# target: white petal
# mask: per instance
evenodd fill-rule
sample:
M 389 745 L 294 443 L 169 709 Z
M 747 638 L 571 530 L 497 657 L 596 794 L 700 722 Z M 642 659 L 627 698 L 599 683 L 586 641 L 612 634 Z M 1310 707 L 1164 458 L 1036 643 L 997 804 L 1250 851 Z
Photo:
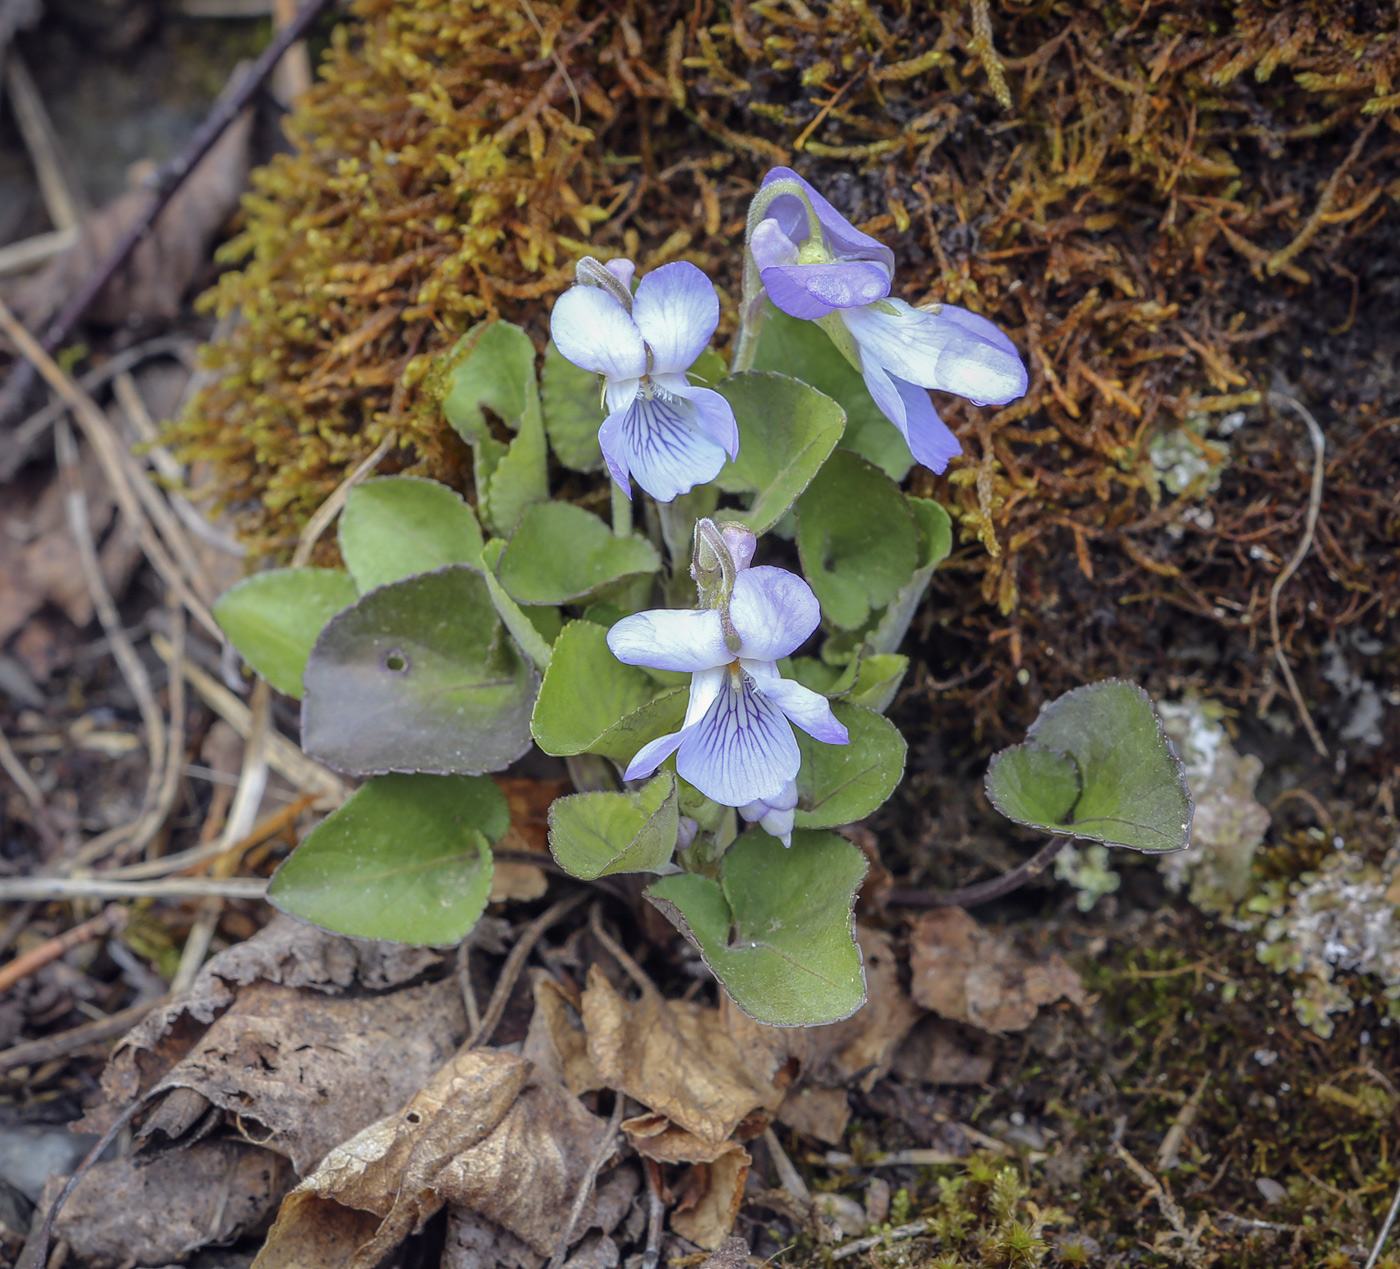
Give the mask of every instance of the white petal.
M 638 779 L 648 776 L 680 746 L 684 737 L 684 730 L 659 737 L 643 746 L 634 757 L 624 773 L 624 780 Z
M 693 672 L 687 711 L 683 724 L 683 730 L 698 722 L 709 710 L 720 692 L 725 686 L 730 673 L 728 664 L 716 668 Z
M 791 654 L 810 636 L 820 622 L 820 606 L 809 585 L 801 578 L 785 570 L 769 566 L 745 569 L 736 579 L 730 610 L 731 619 L 742 640 L 740 652 L 743 657 L 761 661 L 775 660 Z
M 726 664 L 734 658 L 725 645 L 719 613 L 714 610 L 649 610 L 621 619 L 608 631 L 607 642 L 616 657 L 625 664 L 647 666 L 658 669 L 688 672 L 707 670 Z
M 646 372 L 646 354 L 641 334 L 632 318 L 613 297 L 598 287 L 574 286 L 557 300 L 551 314 L 551 335 L 560 353 L 576 365 L 605 375 L 610 379 L 636 379 Z
M 677 772 L 705 795 L 722 804 L 737 807 L 778 795 L 797 774 L 801 757 L 790 726 L 780 710 L 758 693 L 745 675 L 730 677 L 701 721 L 687 730 L 677 756 Z
M 695 408 L 689 401 L 656 395 L 649 400 L 639 396 L 627 410 L 616 432 L 616 444 L 625 447 L 627 465 L 638 484 L 660 502 L 669 502 L 698 485 L 712 480 L 724 466 L 726 455 L 724 448 L 701 430 L 695 417 Z
M 761 689 L 765 697 L 779 707 L 789 720 L 818 740 L 834 744 L 845 744 L 849 742 L 848 731 L 834 716 L 827 698 L 792 680 L 779 679 L 776 684 L 764 684 Z
M 652 354 L 651 371 L 656 374 L 685 372 L 708 344 L 718 323 L 719 303 L 713 284 L 698 267 L 687 262 L 675 262 L 654 270 L 643 277 L 634 296 L 632 316 Z

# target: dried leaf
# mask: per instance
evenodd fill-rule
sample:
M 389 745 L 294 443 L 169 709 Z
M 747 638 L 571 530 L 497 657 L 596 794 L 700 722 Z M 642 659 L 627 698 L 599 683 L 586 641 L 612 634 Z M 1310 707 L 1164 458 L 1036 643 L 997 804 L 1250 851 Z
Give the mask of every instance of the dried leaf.
M 590 1058 L 604 1084 L 632 1097 L 712 1146 L 724 1142 L 750 1112 L 760 1107 L 771 1112 L 781 1103 L 782 1090 L 756 1076 L 731 1038 L 719 1010 L 684 1001 L 667 1002 L 650 992 L 634 1003 L 622 999 L 596 965 L 590 969 L 581 1005 Z
M 630 1145 L 640 1154 L 661 1163 L 688 1163 L 713 1162 L 727 1152 L 733 1143 L 729 1141 L 707 1142 L 675 1124 L 663 1114 L 650 1113 L 622 1121 L 621 1127 Z
M 995 1041 L 986 1035 L 937 1017 L 926 1016 L 915 1026 L 896 1053 L 891 1070 L 903 1079 L 938 1085 L 981 1085 L 990 1078 L 995 1058 Z
M 447 1232 L 441 1260 L 441 1269 L 542 1269 L 546 1258 L 530 1249 L 527 1245 L 476 1213 L 454 1206 L 449 1208 Z
M 671 1216 L 671 1227 L 678 1234 L 705 1250 L 713 1251 L 724 1245 L 728 1239 L 741 1204 L 751 1158 L 741 1146 L 731 1143 L 725 1152 L 713 1162 L 694 1164 L 681 1182 L 680 1196 Z
M 94 1269 L 111 1269 L 130 1264 L 161 1265 L 187 1258 L 191 1252 L 212 1242 L 225 1242 L 256 1229 L 275 1208 L 293 1177 L 285 1159 L 242 1141 L 201 1142 L 187 1150 L 147 1162 L 128 1157 L 95 1165 L 77 1186 L 59 1214 L 55 1229 L 81 1263 Z M 51 1176 L 38 1207 L 47 1212 L 67 1177 Z
M 842 1088 L 802 1087 L 789 1094 L 778 1112 L 778 1119 L 787 1126 L 832 1145 L 840 1144 L 851 1113 L 846 1091 Z
M 506 796 L 510 812 L 510 827 L 498 844 L 498 848 L 534 852 L 548 859 L 548 807 L 554 799 L 570 791 L 572 787 L 568 781 L 547 781 L 497 776 L 497 782 Z M 525 901 L 541 898 L 547 889 L 547 877 L 541 869 L 529 864 L 497 860 L 492 879 L 491 902 L 498 902 L 510 899 Z
M 183 297 L 207 265 L 213 240 L 236 207 L 247 176 L 253 115 L 245 110 L 227 129 L 170 200 L 150 232 L 86 311 L 88 321 L 120 326 L 137 317 L 171 320 L 179 315 Z M 87 218 L 77 242 L 16 289 L 11 306 L 31 330 L 44 327 L 81 288 L 150 205 L 153 191 L 133 188 Z
M 560 1079 L 574 1096 L 606 1087 L 598 1075 L 588 1054 L 588 1043 L 579 1012 L 581 1005 L 576 989 L 571 991 L 549 975 L 546 970 L 533 971 L 535 1008 L 524 1044 L 523 1055 L 534 1063 L 541 1077 L 547 1072 Z
M 1082 1006 L 1086 996 L 1078 975 L 1056 954 L 1037 961 L 1020 950 L 1007 938 L 984 928 L 962 909 L 948 908 L 928 912 L 917 921 L 911 935 L 911 991 L 916 1002 L 946 1018 L 994 1032 L 1022 1031 L 1030 1025 L 1039 1007 L 1065 997 Z

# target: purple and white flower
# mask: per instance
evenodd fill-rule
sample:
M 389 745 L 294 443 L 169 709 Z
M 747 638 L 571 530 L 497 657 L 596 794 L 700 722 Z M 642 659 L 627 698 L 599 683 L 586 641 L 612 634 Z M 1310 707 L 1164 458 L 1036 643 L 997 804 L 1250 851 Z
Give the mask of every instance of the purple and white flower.
M 943 472 L 962 446 L 934 409 L 926 388 L 952 392 L 981 405 L 1002 405 L 1025 394 L 1028 374 L 1014 345 L 993 323 L 965 309 L 943 304 L 920 310 L 889 296 L 895 261 L 890 249 L 855 228 L 805 180 L 788 168 L 774 168 L 765 177 L 750 224 L 749 250 L 765 291 L 776 307 L 792 316 L 821 323 L 838 347 L 856 363 L 876 404 L 905 437 L 915 458 L 935 472 Z
M 794 826 L 798 795 L 795 780 L 772 798 L 758 799 L 738 809 L 741 817 L 749 823 L 757 822 L 764 831 L 783 842 L 785 846 L 791 846 L 791 836 Z
M 826 698 L 796 682 L 782 678 L 775 662 L 796 650 L 819 625 L 818 600 L 804 580 L 782 569 L 763 566 L 736 571 L 726 606 L 692 610 L 651 610 L 622 619 L 609 630 L 608 646 L 623 663 L 692 673 L 689 706 L 681 730 L 647 743 L 632 760 L 623 777 L 630 780 L 648 775 L 674 752 L 678 774 L 718 804 L 744 808 L 761 801 L 777 807 L 787 797 L 801 762 L 791 723 L 824 743 L 848 744 L 848 731 L 833 715 Z
M 719 305 L 713 285 L 695 265 L 685 262 L 670 263 L 645 275 L 631 294 L 632 263 L 618 260 L 605 267 L 590 259 L 578 266 L 579 282 L 556 301 L 551 317 L 551 335 L 560 353 L 574 364 L 603 375 L 607 416 L 599 429 L 599 443 L 611 474 L 630 498 L 630 477 L 657 500 L 665 503 L 716 477 L 727 458 L 737 456 L 739 439 L 733 409 L 717 391 L 691 385 L 686 372 L 708 344 L 718 323 Z

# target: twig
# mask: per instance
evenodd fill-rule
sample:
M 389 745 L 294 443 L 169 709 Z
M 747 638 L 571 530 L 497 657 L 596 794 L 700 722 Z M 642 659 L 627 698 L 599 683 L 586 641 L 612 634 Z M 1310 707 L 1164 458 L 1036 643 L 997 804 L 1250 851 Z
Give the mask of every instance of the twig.
M 886 895 L 884 901 L 887 906 L 926 908 L 957 907 L 967 908 L 989 902 L 1012 892 L 1044 871 L 1070 842 L 1071 837 L 1054 837 L 1039 849 L 1036 854 L 1015 868 L 999 877 L 955 890 L 943 892 L 925 889 L 894 889 Z
M 1379 115 L 1366 125 L 1358 135 L 1348 153 L 1326 183 L 1312 212 L 1296 236 L 1287 244 L 1268 259 L 1265 267 L 1268 274 L 1272 277 L 1285 268 L 1311 241 L 1325 224 L 1343 177 L 1355 162 L 1374 129 L 1380 122 Z
M 764 1129 L 763 1140 L 768 1149 L 783 1188 L 788 1194 L 802 1202 L 808 1202 L 811 1197 L 808 1187 L 784 1150 L 771 1125 Z
M 0 1052 L 0 1073 L 23 1067 L 33 1067 L 123 1034 L 153 1010 L 169 1002 L 171 997 L 167 994 L 131 1006 L 109 1016 L 54 1035 L 16 1045 Z
M 8 990 L 28 976 L 36 972 L 81 944 L 120 930 L 126 923 L 127 911 L 119 905 L 113 903 L 96 916 L 51 939 L 0 967 L 0 992 Z
M 15 118 L 35 170 L 43 202 L 55 229 L 60 231 L 78 229 L 83 218 L 80 194 L 72 188 L 63 169 L 53 126 L 33 79 L 17 49 L 8 50 L 6 62 L 6 86 Z
M 864 1237 L 843 1245 L 832 1252 L 830 1257 L 834 1260 L 840 1260 L 880 1246 L 887 1242 L 900 1241 L 920 1236 L 929 1230 L 930 1221 L 921 1220 L 896 1227 L 885 1233 Z
M 1400 1212 L 1400 1189 L 1397 1190 L 1385 1220 L 1370 1253 L 1364 1269 L 1374 1269 L 1393 1226 Z
M 1208 1072 L 1201 1076 L 1193 1093 L 1183 1106 L 1164 1137 L 1157 1156 L 1156 1165 L 1159 1171 L 1168 1171 L 1178 1166 L 1180 1146 L 1199 1109 L 1202 1098 L 1210 1078 Z
M 462 997 L 469 1035 L 474 1033 L 480 1028 L 481 1016 L 475 990 L 471 982 L 470 959 L 470 940 L 466 939 L 459 945 L 457 961 L 457 980 Z
M 1298 400 L 1284 393 L 1270 392 L 1267 397 L 1271 404 L 1288 406 L 1305 422 L 1314 450 L 1313 474 L 1303 536 L 1293 556 L 1275 580 L 1270 592 L 1269 604 L 1270 624 L 1275 656 L 1282 670 L 1290 693 L 1314 748 L 1321 757 L 1328 758 L 1329 752 L 1317 730 L 1297 684 L 1289 662 L 1283 650 L 1278 614 L 1279 595 L 1283 587 L 1298 568 L 1311 547 L 1319 514 L 1325 473 L 1325 438 L 1313 415 Z
M 87 372 L 76 381 L 83 392 L 91 394 L 115 377 L 152 358 L 170 356 L 183 361 L 187 360 L 194 346 L 189 337 L 169 335 L 157 337 L 113 355 L 100 366 Z M 0 455 L 0 482 L 8 481 L 27 459 L 35 444 L 57 419 L 70 411 L 71 407 L 64 399 L 58 399 L 39 410 L 18 426 L 6 440 L 4 453 Z
M 287 49 L 303 37 L 313 22 L 327 6 L 330 0 L 307 0 L 293 21 L 281 29 L 238 84 L 219 100 L 181 152 L 163 170 L 150 203 L 143 215 L 122 237 L 68 305 L 58 314 L 43 335 L 42 346 L 48 354 L 57 349 L 139 243 L 147 237 L 161 211 L 234 119 L 245 109 Z M 33 369 L 23 363 L 15 368 L 0 394 L 0 425 L 22 404 L 33 378 Z
M 53 360 L 0 299 L 0 326 L 26 358 L 36 366 L 43 377 L 69 406 L 98 458 L 118 506 L 133 530 L 147 558 L 168 585 L 174 588 L 184 604 L 217 641 L 223 643 L 224 636 L 204 603 L 194 595 L 164 548 L 155 535 L 126 476 L 119 445 L 103 412 Z
M 341 510 L 353 488 L 370 474 L 396 442 L 396 434 L 391 430 L 384 437 L 374 451 L 343 479 L 313 514 L 304 526 L 290 562 L 292 569 L 307 565 L 318 540 Z
M 1167 1188 L 1118 1141 L 1113 1141 L 1113 1148 L 1123 1162 L 1149 1192 L 1173 1231 L 1170 1237 L 1181 1243 L 1181 1257 L 1191 1263 L 1195 1263 L 1203 1224 L 1193 1230 L 1188 1227 L 1184 1213 Z
M 281 733 L 273 732 L 268 735 L 267 752 L 269 766 L 299 789 L 316 790 L 319 795 L 318 805 L 339 806 L 347 800 L 351 791 L 348 785 L 336 774 L 308 757 Z M 225 687 L 191 660 L 186 659 L 183 672 L 186 679 L 205 702 L 246 741 L 252 731 L 252 716 L 247 706 Z M 157 633 L 152 635 L 151 644 L 159 656 L 169 664 L 173 664 L 173 651 L 168 640 Z
M 601 907 L 595 903 L 590 912 L 589 923 L 591 932 L 608 953 L 613 957 L 644 994 L 653 997 L 660 997 L 661 993 L 652 980 L 638 964 L 607 932 L 601 923 Z
M 858 1161 L 852 1154 L 828 1150 L 824 1156 L 825 1163 L 833 1167 L 926 1166 L 960 1165 L 965 1161 L 963 1157 L 935 1149 L 923 1148 L 914 1148 L 864 1156 Z
M 34 269 L 71 248 L 78 240 L 79 234 L 77 228 L 47 231 L 0 248 L 0 278 Z
M 0 765 L 27 801 L 34 815 L 34 825 L 50 854 L 57 852 L 61 844 L 57 833 L 53 826 L 49 811 L 42 793 L 15 753 L 2 729 L 0 729 Z
M 548 1263 L 547 1269 L 561 1269 L 576 1228 L 594 1188 L 597 1177 L 603 1166 L 616 1150 L 616 1140 L 626 1101 L 625 1095 L 617 1091 L 614 1100 L 614 1105 L 602 1138 L 590 1161 L 584 1176 L 580 1182 L 562 1234 L 555 1252 Z
M 646 1245 L 640 1264 L 640 1269 L 657 1269 L 660 1256 L 660 1243 L 665 1210 L 660 1191 L 660 1166 L 654 1160 L 644 1157 L 643 1161 L 648 1193 L 648 1220 Z
M 148 808 L 153 802 L 166 757 L 166 734 L 165 723 L 148 674 L 125 631 L 115 604 L 102 576 L 90 525 L 86 497 L 78 471 L 77 448 L 66 420 L 60 420 L 55 429 L 56 453 L 65 484 L 65 506 L 69 527 L 76 545 L 80 563 L 94 609 L 107 636 L 112 653 L 136 702 L 145 727 L 150 772 L 142 806 Z
M 587 891 L 581 891 L 554 904 L 527 926 L 511 949 L 479 1026 L 474 1028 L 468 1040 L 467 1048 L 472 1049 L 488 1042 L 503 1014 L 511 994 L 530 953 L 543 934 L 587 898 Z
M 268 882 L 260 878 L 217 879 L 176 877 L 145 881 L 111 880 L 96 876 L 82 877 L 33 876 L 0 878 L 0 902 L 35 900 L 175 898 L 202 898 L 212 896 L 228 899 L 264 899 Z

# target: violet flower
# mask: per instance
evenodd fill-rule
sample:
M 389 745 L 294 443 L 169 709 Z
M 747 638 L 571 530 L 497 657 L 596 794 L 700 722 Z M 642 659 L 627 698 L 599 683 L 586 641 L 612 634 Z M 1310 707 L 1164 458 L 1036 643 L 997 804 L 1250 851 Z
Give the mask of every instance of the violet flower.
M 840 350 L 858 367 L 876 404 L 905 437 L 916 460 L 941 474 L 962 446 L 934 409 L 926 388 L 952 392 L 981 405 L 1002 405 L 1025 394 L 1028 374 L 1014 345 L 993 323 L 965 309 L 943 304 L 917 309 L 889 295 L 895 260 L 890 249 L 855 228 L 805 180 L 786 167 L 768 172 L 751 214 L 748 247 L 761 284 L 776 307 L 792 316 L 820 323 Z
M 749 823 L 757 822 L 764 831 L 783 842 L 785 846 L 791 847 L 791 836 L 795 821 L 795 811 L 798 799 L 796 784 L 793 780 L 775 796 L 756 800 L 738 809 L 741 817 Z
M 560 353 L 576 365 L 603 375 L 607 415 L 599 430 L 599 443 L 613 478 L 630 498 L 630 477 L 657 500 L 665 503 L 714 478 L 738 449 L 738 430 L 731 406 L 717 391 L 691 385 L 685 373 L 708 344 L 718 322 L 719 304 L 713 285 L 695 265 L 683 261 L 665 265 L 643 277 L 633 296 L 630 289 L 632 262 L 618 260 L 605 266 L 590 258 L 578 264 L 578 283 L 558 299 L 551 315 L 551 335 Z
M 775 661 L 794 652 L 820 624 L 818 600 L 804 580 L 777 567 L 745 567 L 752 554 L 752 534 L 746 546 L 706 520 L 697 525 L 696 577 L 712 606 L 694 610 L 651 610 L 622 619 L 608 633 L 608 645 L 622 663 L 692 673 L 689 706 L 681 729 L 642 746 L 623 775 L 628 780 L 647 776 L 674 752 L 678 774 L 718 804 L 744 808 L 761 801 L 777 807 L 786 799 L 801 762 L 791 723 L 824 743 L 848 744 L 848 732 L 835 718 L 825 697 L 780 675 Z M 703 577 L 706 549 L 715 564 L 710 582 Z

